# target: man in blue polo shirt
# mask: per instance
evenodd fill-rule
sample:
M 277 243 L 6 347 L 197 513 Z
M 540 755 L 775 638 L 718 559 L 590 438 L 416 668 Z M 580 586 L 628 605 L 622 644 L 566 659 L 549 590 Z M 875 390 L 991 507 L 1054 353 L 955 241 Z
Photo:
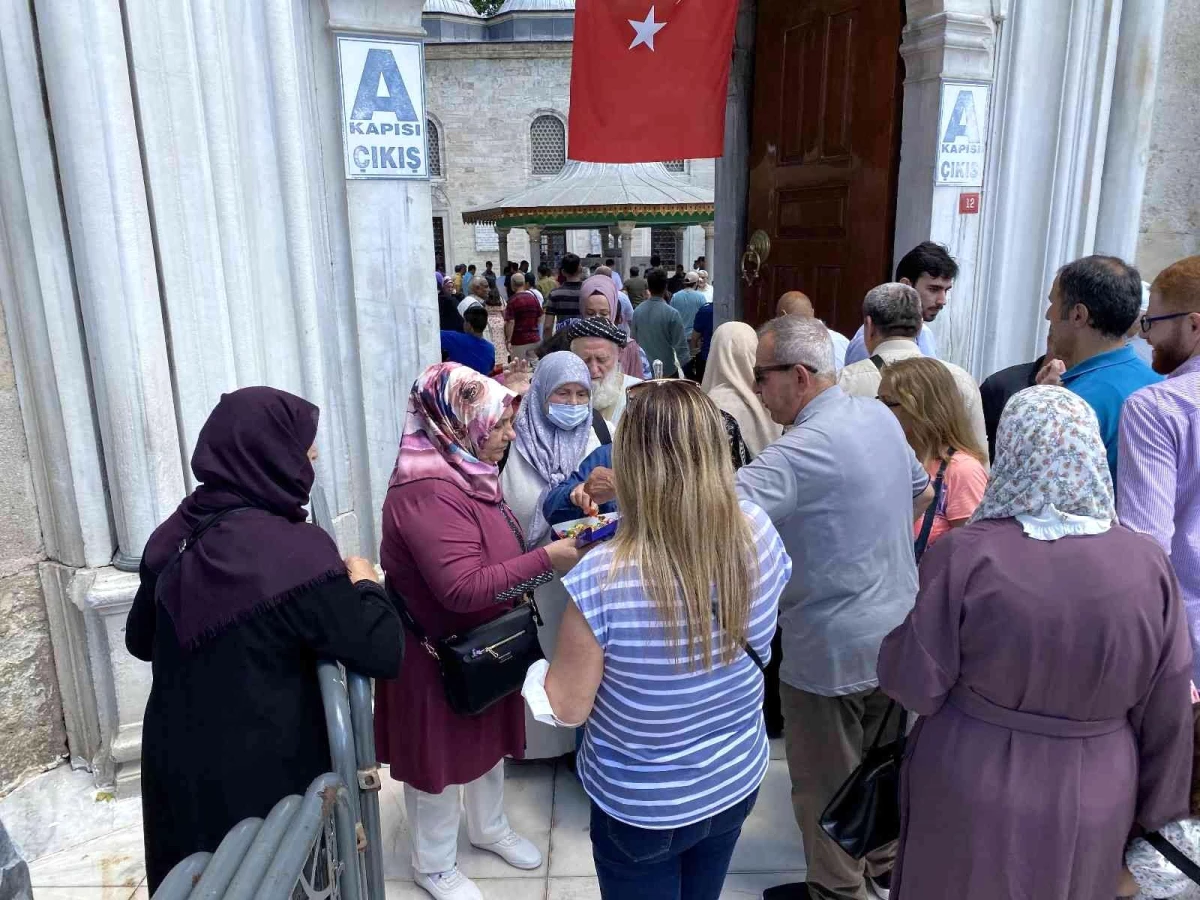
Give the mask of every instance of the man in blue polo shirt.
M 1052 286 L 1046 318 L 1050 323 L 1050 357 L 1037 378 L 1040 383 L 1059 383 L 1086 400 L 1097 414 L 1114 486 L 1116 481 L 1120 412 L 1125 399 L 1136 390 L 1162 380 L 1128 345 L 1126 335 L 1139 315 L 1142 293 L 1140 272 L 1116 257 L 1093 255 L 1073 262 L 1061 268 Z
M 467 366 L 484 375 L 491 375 L 496 366 L 495 347 L 483 337 L 488 327 L 488 314 L 485 308 L 477 302 L 464 301 L 465 308 L 462 314 L 465 329 L 461 332 L 444 330 L 440 332 L 443 362 L 454 362 Z

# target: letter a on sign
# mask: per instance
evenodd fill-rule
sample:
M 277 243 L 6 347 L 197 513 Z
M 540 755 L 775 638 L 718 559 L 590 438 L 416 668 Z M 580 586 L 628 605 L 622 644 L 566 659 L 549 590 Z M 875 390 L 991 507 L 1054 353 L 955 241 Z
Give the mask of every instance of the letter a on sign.
M 943 138 L 943 143 L 953 143 L 961 137 L 970 143 L 978 143 L 980 138 L 973 92 L 969 90 L 960 90 L 948 125 Z
M 371 120 L 375 112 L 392 112 L 399 122 L 419 121 L 392 51 L 385 48 L 372 48 L 367 53 L 351 116 L 351 120 Z

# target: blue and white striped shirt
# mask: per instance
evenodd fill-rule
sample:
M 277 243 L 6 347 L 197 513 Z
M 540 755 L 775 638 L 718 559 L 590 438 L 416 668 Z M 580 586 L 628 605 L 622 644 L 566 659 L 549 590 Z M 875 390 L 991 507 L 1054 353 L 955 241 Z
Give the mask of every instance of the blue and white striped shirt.
M 730 665 L 720 664 L 720 637 L 713 619 L 713 669 L 676 660 L 676 643 L 669 642 L 652 601 L 643 591 L 636 563 L 631 563 L 611 582 L 612 544 L 591 551 L 562 581 L 604 650 L 604 671 L 577 761 L 577 771 L 585 791 L 603 811 L 622 822 L 647 829 L 671 829 L 693 824 L 726 810 L 756 790 L 766 773 L 770 755 L 762 714 L 765 681 L 752 660 L 741 650 Z M 747 640 L 765 663 L 769 659 L 780 595 L 791 574 L 791 561 L 769 517 L 757 506 L 745 500 L 740 505 L 749 521 L 757 550 L 758 578 L 752 589 Z

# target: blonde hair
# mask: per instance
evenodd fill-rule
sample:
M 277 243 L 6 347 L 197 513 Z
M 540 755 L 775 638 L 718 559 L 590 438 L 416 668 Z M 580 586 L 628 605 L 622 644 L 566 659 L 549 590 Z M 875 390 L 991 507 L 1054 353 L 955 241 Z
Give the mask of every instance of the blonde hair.
M 734 489 L 733 470 L 725 424 L 717 407 L 693 382 L 662 379 L 631 388 L 613 449 L 613 467 L 617 475 L 617 497 L 623 518 L 615 540 L 610 580 L 619 578 L 623 570 L 636 562 L 646 593 L 656 609 L 668 640 L 675 645 L 677 662 L 687 659 L 694 670 L 698 658 L 706 670 L 713 667 L 714 610 L 722 663 L 731 663 L 747 636 L 752 586 L 759 578 L 753 536 Z
M 880 394 L 893 399 L 906 414 L 908 421 L 908 439 L 915 453 L 923 462 L 936 458 L 949 461 L 947 450 L 967 453 L 986 465 L 986 455 L 975 439 L 961 394 L 953 376 L 947 368 L 935 359 L 919 357 L 901 360 L 883 367 Z

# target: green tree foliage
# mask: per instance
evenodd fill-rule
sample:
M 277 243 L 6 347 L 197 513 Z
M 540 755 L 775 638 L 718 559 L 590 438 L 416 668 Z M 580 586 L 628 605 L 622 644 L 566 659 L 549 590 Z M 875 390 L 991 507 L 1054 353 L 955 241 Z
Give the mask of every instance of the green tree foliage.
M 471 0 L 472 4 L 477 11 L 484 15 L 490 15 L 496 12 L 502 4 L 504 0 Z

